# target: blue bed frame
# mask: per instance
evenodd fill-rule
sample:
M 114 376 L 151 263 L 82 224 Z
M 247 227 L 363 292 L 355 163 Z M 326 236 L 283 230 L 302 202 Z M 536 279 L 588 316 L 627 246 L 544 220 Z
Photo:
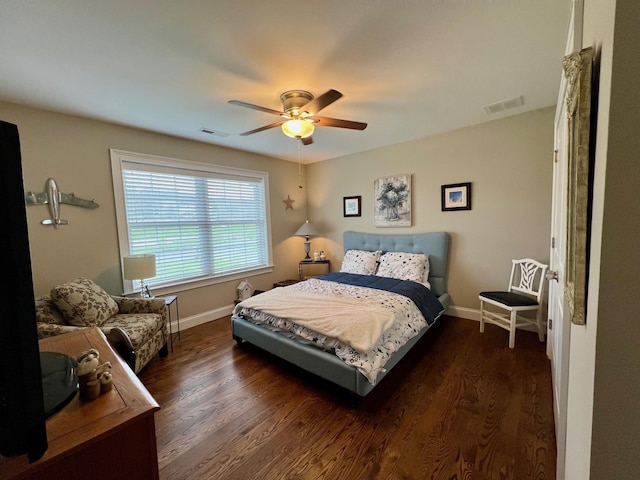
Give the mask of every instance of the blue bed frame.
M 234 315 L 231 318 L 231 328 L 233 337 L 239 345 L 246 341 L 325 379 L 330 381 L 360 396 L 364 397 L 375 388 L 357 369 L 346 364 L 335 355 L 312 346 L 300 343 Z M 343 235 L 345 251 L 350 249 L 394 251 L 428 254 L 430 267 L 429 280 L 433 291 L 438 297 L 445 309 L 450 305 L 450 297 L 447 291 L 447 279 L 450 235 L 445 232 L 437 232 L 413 234 L 376 234 L 347 231 Z M 376 386 L 426 333 L 429 328 L 425 328 L 415 337 L 397 351 L 388 361 L 385 366 L 386 371 L 378 375 Z

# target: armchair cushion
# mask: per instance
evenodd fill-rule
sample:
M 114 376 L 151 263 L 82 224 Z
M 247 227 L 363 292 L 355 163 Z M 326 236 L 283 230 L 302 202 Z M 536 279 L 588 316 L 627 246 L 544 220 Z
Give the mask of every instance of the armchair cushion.
M 89 279 L 80 277 L 70 282 L 56 286 L 51 291 L 51 297 L 68 324 L 79 327 L 90 326 L 102 326 L 109 318 L 118 313 L 119 307 L 115 300 L 99 286 Z
M 151 339 L 155 333 L 162 330 L 165 320 L 162 315 L 143 313 L 138 314 L 118 314 L 111 317 L 102 325 L 101 330 L 106 331 L 116 327 L 121 328 L 128 336 L 134 349 L 137 350 Z

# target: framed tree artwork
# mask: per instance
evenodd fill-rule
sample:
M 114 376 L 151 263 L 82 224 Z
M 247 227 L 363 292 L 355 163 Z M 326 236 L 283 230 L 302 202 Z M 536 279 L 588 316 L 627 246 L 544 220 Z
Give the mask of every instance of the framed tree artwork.
M 404 174 L 378 178 L 374 182 L 374 225 L 377 227 L 411 227 L 411 174 Z

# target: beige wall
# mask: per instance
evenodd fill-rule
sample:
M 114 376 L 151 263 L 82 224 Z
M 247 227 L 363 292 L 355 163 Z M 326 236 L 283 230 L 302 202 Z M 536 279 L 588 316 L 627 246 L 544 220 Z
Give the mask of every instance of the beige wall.
M 81 197 L 94 199 L 101 207 L 92 210 L 66 205 L 61 206 L 61 218 L 68 219 L 70 224 L 56 229 L 39 223 L 49 215 L 46 205 L 28 206 L 27 211 L 35 295 L 47 293 L 56 284 L 80 276 L 92 278 L 112 294 L 122 293 L 122 285 L 109 152 L 110 148 L 180 159 L 266 171 L 270 174 L 271 223 L 275 266 L 272 274 L 265 274 L 249 279 L 255 288 L 268 289 L 273 282 L 297 274 L 297 258 L 289 253 L 299 239 L 290 236 L 306 219 L 305 192 L 298 189 L 298 169 L 296 164 L 272 158 L 87 119 L 0 102 L 0 119 L 17 124 L 20 136 L 25 190 L 42 191 L 47 178 L 54 177 L 62 192 L 74 192 Z M 183 317 L 198 315 L 232 305 L 236 295 L 237 279 L 224 283 L 180 292 L 180 312 Z M 283 200 L 289 194 L 295 201 L 293 210 L 285 210 Z
M 268 289 L 274 281 L 296 276 L 297 262 L 303 255 L 301 238 L 290 236 L 303 222 L 307 215 L 323 235 L 312 239 L 312 249 L 325 249 L 336 270 L 342 260 L 342 232 L 346 230 L 397 233 L 445 230 L 452 234 L 449 287 L 455 307 L 453 312 L 471 319 L 477 314 L 477 293 L 484 289 L 503 288 L 506 284 L 511 258 L 529 256 L 547 262 L 549 250 L 553 108 L 548 108 L 439 135 L 306 166 L 306 189 L 298 189 L 298 164 L 154 133 L 7 103 L 0 103 L 0 118 L 18 125 L 21 138 L 25 189 L 41 191 L 47 177 L 54 177 L 62 191 L 73 191 L 80 196 L 95 199 L 101 207 L 93 211 L 63 204 L 61 216 L 72 223 L 56 230 L 38 223 L 49 215 L 46 206 L 31 206 L 27 209 L 36 295 L 46 293 L 54 285 L 80 275 L 95 279 L 111 293 L 120 293 L 122 289 L 109 155 L 110 148 L 175 158 L 268 171 L 270 175 L 271 212 L 275 267 L 273 273 L 250 278 L 255 288 Z M 373 182 L 376 177 L 403 173 L 412 174 L 413 204 L 413 226 L 409 228 L 381 229 L 373 226 Z M 229 307 L 235 297 L 236 280 L 180 292 L 182 317 L 197 316 Z M 472 211 L 441 212 L 441 184 L 472 182 Z M 342 218 L 342 196 L 362 195 L 362 218 Z M 295 200 L 294 211 L 285 210 L 283 200 L 288 194 Z
M 450 265 L 449 290 L 458 315 L 474 319 L 479 307 L 477 297 L 479 290 L 506 288 L 512 258 L 531 257 L 547 263 L 549 256 L 549 244 L 552 174 L 553 126 L 554 108 L 547 108 L 414 141 L 310 165 L 306 168 L 309 186 L 309 218 L 323 235 L 312 240 L 312 249 L 324 249 L 338 269 L 342 258 L 342 232 L 346 230 L 386 233 L 412 233 L 444 230 L 452 234 Z M 413 222 L 410 228 L 376 228 L 373 224 L 373 183 L 375 178 L 396 174 L 412 174 L 412 206 Z M 472 182 L 472 211 L 441 212 L 441 184 Z M 362 195 L 362 217 L 343 218 L 342 197 Z

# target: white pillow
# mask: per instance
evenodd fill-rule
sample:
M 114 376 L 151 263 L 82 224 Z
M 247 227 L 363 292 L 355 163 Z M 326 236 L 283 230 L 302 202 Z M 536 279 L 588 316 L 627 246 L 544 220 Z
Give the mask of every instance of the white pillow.
M 427 255 L 418 253 L 392 252 L 386 252 L 380 258 L 379 266 L 376 275 L 384 277 L 396 278 L 404 280 L 410 280 L 416 282 L 423 283 L 427 282 L 429 271 L 429 263 Z
M 345 252 L 340 272 L 365 275 L 375 275 L 378 265 L 378 261 L 382 252 L 380 251 L 369 251 L 350 249 Z

